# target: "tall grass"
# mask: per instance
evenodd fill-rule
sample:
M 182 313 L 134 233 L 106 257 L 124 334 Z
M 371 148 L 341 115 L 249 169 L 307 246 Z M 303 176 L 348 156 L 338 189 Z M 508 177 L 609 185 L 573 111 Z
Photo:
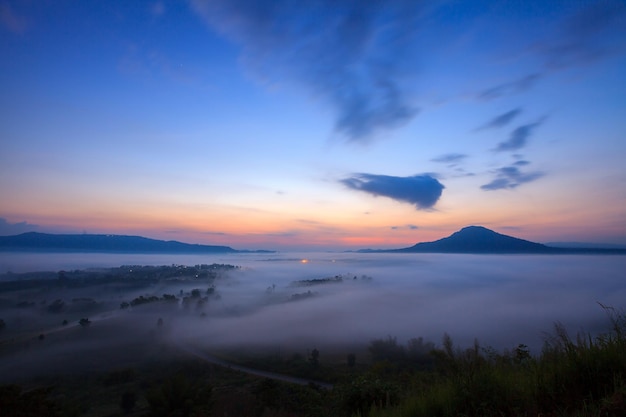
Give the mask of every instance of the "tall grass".
M 418 375 L 397 406 L 384 408 L 373 407 L 367 415 L 382 417 L 407 417 L 488 416 L 626 416 L 626 317 L 615 309 L 603 306 L 608 315 L 611 325 L 609 332 L 593 337 L 588 334 L 579 334 L 572 340 L 563 325 L 556 323 L 552 335 L 547 339 L 540 355 L 531 357 L 526 346 L 520 345 L 514 350 L 501 353 L 481 348 L 477 342 L 470 348 L 464 350 L 455 348 L 450 337 L 444 336 L 442 347 L 432 351 L 436 366 L 435 374 L 426 382 Z

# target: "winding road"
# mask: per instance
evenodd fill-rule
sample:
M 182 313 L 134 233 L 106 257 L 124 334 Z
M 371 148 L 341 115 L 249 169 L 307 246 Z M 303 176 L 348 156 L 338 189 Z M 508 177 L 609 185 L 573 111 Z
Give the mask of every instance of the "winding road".
M 183 344 L 179 342 L 175 342 L 175 346 L 179 349 L 187 353 L 213 364 L 225 367 L 252 375 L 294 384 L 304 385 L 308 385 L 312 384 L 327 389 L 332 389 L 333 385 L 325 382 L 302 378 L 247 367 L 229 362 L 201 351 L 188 345 Z
M 252 375 L 294 384 L 303 385 L 315 385 L 327 389 L 332 389 L 333 385 L 329 383 L 320 381 L 296 377 L 289 375 L 256 369 L 237 364 L 218 358 L 188 344 L 183 343 L 179 341 L 174 341 L 173 345 L 180 350 L 210 363 L 220 366 Z M 74 323 L 70 325 L 56 326 L 45 331 L 34 331 L 14 337 L 0 339 L 0 346 L 4 345 L 17 343 L 35 338 L 40 334 L 44 335 L 66 331 L 79 325 Z M 101 313 L 89 319 L 91 324 L 107 320 L 121 315 L 119 310 L 115 310 Z

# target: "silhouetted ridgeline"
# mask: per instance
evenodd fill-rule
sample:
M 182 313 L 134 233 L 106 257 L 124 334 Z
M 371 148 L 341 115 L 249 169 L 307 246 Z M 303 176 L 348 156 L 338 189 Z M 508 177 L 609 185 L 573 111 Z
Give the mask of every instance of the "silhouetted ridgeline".
M 219 246 L 195 244 L 189 244 L 176 241 L 165 241 L 136 236 L 86 234 L 50 234 L 31 232 L 13 236 L 0 236 L 0 251 L 36 251 L 105 252 L 128 253 L 183 253 L 187 254 L 210 253 L 237 253 L 250 251 L 239 251 L 227 246 Z
M 478 254 L 626 254 L 626 249 L 589 247 L 590 248 L 580 247 L 572 248 L 554 247 L 517 238 L 498 233 L 481 226 L 468 226 L 447 237 L 431 242 L 420 243 L 407 248 L 384 250 L 376 250 L 366 249 L 358 251 L 364 253 L 378 252 L 393 253 L 455 253 Z

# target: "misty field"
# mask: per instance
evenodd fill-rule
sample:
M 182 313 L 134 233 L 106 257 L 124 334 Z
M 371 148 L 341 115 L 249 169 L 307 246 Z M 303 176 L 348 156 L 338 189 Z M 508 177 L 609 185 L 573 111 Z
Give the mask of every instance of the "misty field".
M 621 309 L 626 298 L 626 256 L 511 256 L 342 254 L 253 255 L 224 257 L 171 258 L 139 256 L 141 263 L 133 266 L 131 256 L 102 255 L 90 260 L 97 268 L 80 268 L 85 259 L 57 256 L 52 272 L 8 272 L 0 276 L 0 378 L 4 400 L 24 397 L 24 403 L 39 403 L 63 415 L 155 415 L 155 404 L 176 392 L 179 398 L 162 410 L 186 401 L 196 405 L 178 415 L 220 415 L 217 410 L 245 415 L 347 415 L 372 412 L 387 415 L 455 415 L 470 407 L 467 415 L 489 415 L 488 405 L 477 406 L 479 384 L 490 393 L 482 400 L 494 402 L 493 383 L 512 395 L 517 408 L 506 411 L 506 415 L 525 415 L 524 404 L 539 413 L 550 400 L 531 395 L 539 384 L 558 384 L 560 368 L 567 368 L 563 357 L 582 363 L 587 377 L 614 378 L 599 391 L 575 393 L 595 403 L 623 390 L 624 363 Z M 475 400 L 460 400 L 447 412 L 417 413 L 458 397 L 461 390 Z M 301 378 L 302 386 L 252 375 L 247 370 L 272 372 L 280 376 Z M 552 387 L 559 409 L 580 410 L 577 402 Z M 35 270 L 52 270 L 42 253 L 30 259 Z M 434 399 L 426 406 L 414 399 L 413 392 L 429 393 Z M 508 387 L 514 379 L 522 389 Z M 3 267 L 12 261 L 2 257 Z M 18 400 L 11 407 L 24 407 Z

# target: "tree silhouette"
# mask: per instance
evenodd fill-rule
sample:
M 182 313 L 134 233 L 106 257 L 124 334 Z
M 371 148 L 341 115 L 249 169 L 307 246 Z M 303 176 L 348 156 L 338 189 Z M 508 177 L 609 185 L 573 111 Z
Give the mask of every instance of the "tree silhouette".
M 319 363 L 319 351 L 315 348 L 311 351 L 310 360 L 310 361 L 313 366 L 313 367 L 317 367 Z
M 353 368 L 355 367 L 356 357 L 354 353 L 351 353 L 347 355 L 347 364 L 349 368 Z

